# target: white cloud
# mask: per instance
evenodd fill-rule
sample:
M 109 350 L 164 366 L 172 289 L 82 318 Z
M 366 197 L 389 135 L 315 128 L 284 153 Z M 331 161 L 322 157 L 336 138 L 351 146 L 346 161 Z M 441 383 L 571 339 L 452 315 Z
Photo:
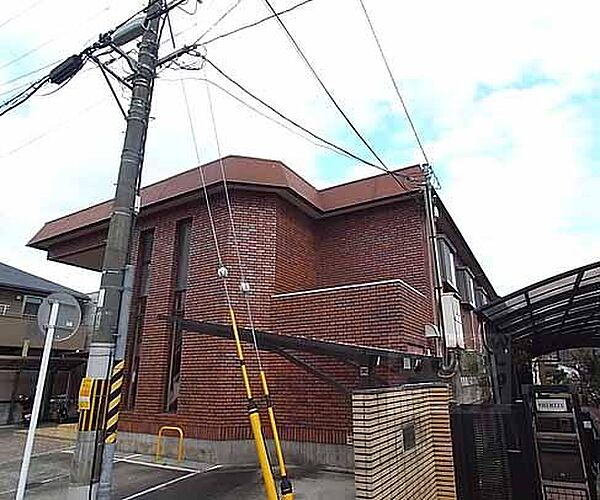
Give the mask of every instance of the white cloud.
M 593 259 L 599 248 L 599 230 L 579 227 L 583 218 L 596 217 L 595 194 L 599 179 L 590 172 L 594 142 L 585 108 L 571 99 L 596 87 L 600 64 L 596 55 L 599 6 L 591 2 L 505 2 L 495 5 L 478 2 L 377 2 L 366 2 L 413 114 L 444 182 L 443 197 L 492 280 L 501 292 Z M 0 259 L 84 291 L 97 286 L 97 275 L 47 262 L 40 251 L 24 250 L 25 241 L 46 221 L 113 195 L 124 123 L 98 71 L 89 69 L 54 95 L 32 99 L 29 105 L 0 119 L 0 157 L 41 134 L 47 135 L 2 159 L 3 173 L 0 202 Z M 314 1 L 283 18 L 333 93 L 364 134 L 373 139 L 384 133 L 403 145 L 409 129 L 382 128 L 389 110 L 400 111 L 356 0 Z M 289 115 L 329 137 L 349 137 L 344 125 L 274 21 L 209 46 L 207 55 L 238 80 Z M 83 44 L 142 6 L 145 1 L 66 2 L 45 2 L 6 26 L 0 35 L 3 56 L 0 64 L 43 44 L 36 53 L 0 71 L 0 82 L 77 51 Z M 214 88 L 213 92 L 223 154 L 237 153 L 281 159 L 317 185 L 327 178 L 318 159 L 322 150 L 257 116 Z M 154 181 L 196 164 L 179 83 L 170 81 L 180 73 L 165 71 L 157 84 L 144 168 L 144 182 Z M 193 40 L 232 4 L 213 0 L 200 5 L 196 17 L 174 12 L 172 19 L 179 44 Z M 216 155 L 203 82 L 186 81 L 203 161 Z M 262 1 L 244 0 L 212 34 L 222 32 L 266 14 Z M 339 181 L 375 173 L 349 160 L 347 172 L 340 172 Z M 412 151 L 400 150 L 386 159 L 393 165 L 418 158 L 416 147 Z M 3 13 L 6 18 L 23 7 L 15 2 Z M 235 89 L 209 70 L 208 76 L 231 90 Z M 549 81 L 528 88 L 539 75 Z M 280 10 L 294 2 L 278 1 Z M 202 76 L 202 72 L 188 72 L 185 77 Z M 170 51 L 167 38 L 162 53 Z

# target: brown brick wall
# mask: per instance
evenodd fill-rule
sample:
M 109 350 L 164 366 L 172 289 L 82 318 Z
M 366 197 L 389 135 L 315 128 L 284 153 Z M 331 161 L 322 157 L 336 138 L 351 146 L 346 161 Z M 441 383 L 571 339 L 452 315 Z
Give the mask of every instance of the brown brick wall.
M 317 224 L 297 208 L 279 199 L 277 205 L 277 237 L 276 286 L 272 293 L 279 293 L 310 289 L 317 287 L 318 253 L 319 245 L 317 229 Z
M 340 216 L 322 221 L 314 221 L 276 195 L 232 190 L 231 194 L 241 256 L 254 292 L 250 297 L 255 325 L 261 329 L 371 345 L 395 347 L 421 353 L 426 346 L 422 327 L 430 318 L 428 279 L 423 260 L 424 236 L 419 226 L 420 212 L 415 202 L 403 202 L 396 208 L 376 208 L 359 215 Z M 229 323 L 221 283 L 217 275 L 218 261 L 203 199 L 193 203 L 144 217 L 139 221 L 137 236 L 144 229 L 155 228 L 150 288 L 142 342 L 139 382 L 135 407 L 123 412 L 121 430 L 154 434 L 160 425 L 176 423 L 183 426 L 187 437 L 218 440 L 250 438 L 245 399 L 233 342 L 194 333 L 184 333 L 180 398 L 177 415 L 164 413 L 164 401 L 169 351 L 169 326 L 157 316 L 170 313 L 173 295 L 173 258 L 177 220 L 193 217 L 188 287 L 186 298 L 186 318 Z M 262 355 L 274 400 L 282 439 L 344 444 L 352 426 L 349 399 L 324 381 L 276 355 L 267 353 Z M 244 303 L 239 290 L 240 273 L 223 195 L 216 195 L 211 204 L 223 259 L 230 271 L 229 288 L 240 326 L 249 326 Z M 301 358 L 350 387 L 361 385 L 356 368 L 320 357 L 301 354 Z M 302 296 L 292 299 L 272 296 L 281 293 L 327 286 L 402 278 L 418 292 L 398 283 L 349 289 L 341 292 Z M 256 396 L 260 396 L 256 365 L 251 345 L 244 345 Z M 137 242 L 133 247 L 134 261 L 137 253 Z
M 412 289 L 401 281 L 384 282 L 377 284 L 369 284 L 362 286 L 322 289 L 313 293 L 275 296 L 273 301 L 275 322 L 280 333 L 309 336 L 326 340 L 399 349 L 422 354 L 427 345 L 424 335 L 424 324 L 429 321 L 429 308 L 427 299 L 419 292 Z
M 414 198 L 393 205 L 383 206 L 324 219 L 319 222 L 319 286 L 329 286 L 387 279 L 402 279 L 426 295 L 430 295 L 430 276 L 424 265 L 427 251 L 425 228 L 425 218 L 422 206 Z

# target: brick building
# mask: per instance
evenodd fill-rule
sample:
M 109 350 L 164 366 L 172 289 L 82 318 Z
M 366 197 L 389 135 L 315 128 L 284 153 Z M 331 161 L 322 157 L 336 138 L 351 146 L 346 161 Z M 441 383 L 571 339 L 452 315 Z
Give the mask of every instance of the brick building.
M 435 324 L 431 238 L 428 234 L 419 166 L 400 170 L 407 178 L 402 189 L 390 176 L 382 175 L 321 190 L 317 190 L 280 162 L 242 157 L 224 158 L 241 254 L 252 289 L 251 302 L 256 328 L 265 333 L 263 360 L 269 377 L 281 434 L 293 460 L 351 465 L 347 451 L 352 429 L 349 393 L 354 388 L 421 380 L 434 376 L 439 342 L 428 325 Z M 146 450 L 159 425 L 181 425 L 190 439 L 187 451 L 202 459 L 242 460 L 252 452 L 244 393 L 231 340 L 179 328 L 164 318 L 173 315 L 210 324 L 228 324 L 227 310 L 217 270 L 218 262 L 196 168 L 144 188 L 132 252 L 137 271 L 128 343 L 126 402 L 120 424 L 121 442 L 133 449 Z M 473 306 L 495 296 L 493 288 L 441 202 L 436 197 L 436 215 L 440 258 L 449 319 L 459 348 L 476 353 L 483 349 Z M 111 203 L 104 202 L 45 224 L 28 245 L 47 251 L 49 259 L 100 271 Z M 224 264 L 230 269 L 234 305 L 242 325 L 249 323 L 238 284 L 240 280 L 218 161 L 203 166 Z M 258 383 L 250 344 L 246 344 L 251 376 Z

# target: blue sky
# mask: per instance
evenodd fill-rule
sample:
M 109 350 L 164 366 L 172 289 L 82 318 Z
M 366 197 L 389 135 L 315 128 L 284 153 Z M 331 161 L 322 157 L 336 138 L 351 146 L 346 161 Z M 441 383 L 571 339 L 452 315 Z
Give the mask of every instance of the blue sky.
M 440 194 L 493 283 L 501 293 L 600 258 L 600 217 L 596 198 L 600 188 L 600 61 L 596 54 L 598 8 L 593 2 L 544 2 L 544 9 L 512 0 L 492 5 L 460 1 L 447 4 L 428 0 L 411 4 L 365 1 L 429 155 L 443 184 Z M 23 246 L 45 221 L 113 196 L 124 123 L 98 71 L 86 68 L 70 84 L 55 94 L 32 98 L 25 107 L 0 119 L 0 157 L 5 171 L 0 190 L 0 260 L 86 292 L 98 287 L 98 275 L 46 261 L 43 253 Z M 401 167 L 422 161 L 356 1 L 316 1 L 288 15 L 288 26 L 349 116 L 390 166 Z M 209 46 L 207 54 L 225 70 L 288 115 L 364 156 L 369 155 L 327 100 L 274 22 Z M 79 50 L 85 43 L 141 7 L 146 2 L 109 0 L 52 2 L 43 0 L 0 30 L 0 66 L 35 47 L 43 47 L 18 62 L 0 70 L 0 84 Z M 223 154 L 244 154 L 280 159 L 319 187 L 375 174 L 374 170 L 328 152 L 278 127 L 215 90 L 213 94 Z M 150 183 L 195 165 L 177 71 L 165 70 L 157 83 L 143 181 Z M 186 79 L 203 161 L 216 157 L 203 82 Z M 172 17 L 179 44 L 194 39 L 229 7 L 222 2 L 207 0 L 194 17 L 178 12 Z M 243 0 L 230 16 L 213 30 L 217 34 L 266 14 L 258 0 Z M 33 0 L 13 4 L 0 17 L 0 22 L 33 4 Z M 0 86 L 0 94 L 30 80 L 26 78 Z M 233 91 L 210 70 L 205 76 Z M 203 77 L 202 71 L 185 74 L 186 78 Z M 281 0 L 276 3 L 281 9 L 293 2 Z

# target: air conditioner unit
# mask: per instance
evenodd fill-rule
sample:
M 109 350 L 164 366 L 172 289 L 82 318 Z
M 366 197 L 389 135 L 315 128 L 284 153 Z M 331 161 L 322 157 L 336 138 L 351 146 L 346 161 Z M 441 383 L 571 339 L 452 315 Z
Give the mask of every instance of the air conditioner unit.
M 460 302 L 457 296 L 453 293 L 443 293 L 442 298 L 443 321 L 444 327 L 444 334 L 446 342 L 446 346 L 450 348 L 455 348 L 457 347 L 464 348 L 464 338 L 460 305 Z

